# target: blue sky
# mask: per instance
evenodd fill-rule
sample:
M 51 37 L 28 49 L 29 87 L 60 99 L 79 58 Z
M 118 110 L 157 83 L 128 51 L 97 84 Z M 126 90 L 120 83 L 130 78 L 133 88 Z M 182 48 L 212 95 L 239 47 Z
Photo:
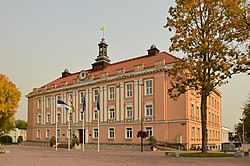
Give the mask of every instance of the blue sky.
M 163 1 L 161 0 L 128 0 L 124 1 L 110 0 L 100 1 L 94 0 L 90 1 L 84 0 L 15 0 L 0 0 L 0 73 L 7 75 L 17 86 L 22 91 L 22 99 L 17 113 L 15 118 L 27 120 L 27 100 L 24 96 L 33 90 L 33 88 L 41 86 L 59 77 L 62 71 L 66 68 L 71 72 L 77 72 L 81 70 L 90 68 L 98 53 L 98 44 L 102 36 L 100 29 L 104 25 L 106 42 L 109 44 L 108 51 L 110 59 L 114 62 L 138 56 L 145 55 L 151 44 L 155 44 L 161 51 L 169 52 L 170 38 L 173 34 L 162 27 L 165 25 L 169 7 L 174 5 L 174 0 Z M 220 89 L 223 95 L 223 124 L 233 130 L 233 124 L 238 123 L 241 113 L 242 104 L 246 99 L 250 90 L 250 77 L 245 75 L 234 76 L 229 85 L 225 85 Z M 171 53 L 177 56 L 181 56 L 181 53 Z

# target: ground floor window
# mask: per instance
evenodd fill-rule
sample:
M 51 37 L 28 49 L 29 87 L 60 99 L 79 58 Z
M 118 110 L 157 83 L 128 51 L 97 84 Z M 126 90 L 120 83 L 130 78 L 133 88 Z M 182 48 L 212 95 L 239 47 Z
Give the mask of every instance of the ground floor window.
M 108 138 L 113 139 L 114 139 L 115 135 L 115 131 L 114 128 L 109 128 L 109 133 Z
M 93 129 L 93 138 L 98 138 L 98 129 Z
M 126 128 L 126 130 L 125 134 L 126 134 L 125 138 L 128 139 L 132 139 L 132 128 Z

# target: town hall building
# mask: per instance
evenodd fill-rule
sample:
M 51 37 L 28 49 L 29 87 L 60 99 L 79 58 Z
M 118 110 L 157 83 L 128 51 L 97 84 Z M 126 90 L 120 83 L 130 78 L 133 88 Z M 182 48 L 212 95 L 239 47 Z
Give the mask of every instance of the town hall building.
M 143 123 L 143 129 L 147 134 L 144 143 L 147 144 L 147 138 L 154 136 L 160 144 L 179 144 L 188 149 L 195 147 L 201 146 L 201 141 L 202 135 L 201 129 L 200 96 L 191 90 L 180 96 L 177 102 L 169 98 L 168 91 L 170 84 L 170 78 L 168 75 L 168 70 L 172 65 L 181 60 L 168 53 L 159 51 L 157 47 L 153 45 L 147 50 L 147 54 L 130 59 L 112 63 L 108 55 L 108 45 L 103 37 L 99 44 L 99 53 L 90 69 L 82 69 L 78 72 L 72 73 L 66 69 L 62 72 L 61 76 L 39 88 L 35 88 L 26 96 L 28 99 L 28 118 L 27 141 L 49 141 L 52 136 L 57 136 L 59 142 L 63 143 L 67 143 L 68 123 L 70 123 L 70 138 L 74 135 L 87 144 L 96 144 L 99 136 L 100 144 L 140 144 L 141 139 L 136 135 L 140 130 Z M 220 149 L 222 136 L 221 107 L 221 95 L 219 91 L 215 90 L 208 98 L 207 107 L 208 149 Z M 57 99 L 59 98 L 69 105 L 71 100 L 76 111 L 69 111 L 64 108 L 57 107 Z M 82 98 L 85 97 L 86 107 L 83 113 Z M 97 101 L 100 100 L 100 106 L 99 117 L 97 111 Z M 98 116 L 100 124 L 99 131 L 97 126 Z M 83 122 L 85 127 L 82 130 Z

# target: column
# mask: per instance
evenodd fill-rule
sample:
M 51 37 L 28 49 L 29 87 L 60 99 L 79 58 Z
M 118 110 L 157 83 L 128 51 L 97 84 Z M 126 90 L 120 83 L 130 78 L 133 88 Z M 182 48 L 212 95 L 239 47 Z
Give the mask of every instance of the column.
M 117 86 L 116 84 L 116 95 L 115 93 L 116 99 L 116 112 L 115 110 L 116 117 L 116 121 L 120 122 L 118 121 L 120 121 L 119 115 L 120 111 L 120 106 L 119 108 L 120 104 L 120 96 L 119 89 L 120 91 L 119 87 L 119 83 Z
M 103 93 L 103 88 L 101 85 L 100 90 L 100 122 L 103 122 L 103 111 L 104 105 L 103 102 L 104 104 Z
M 85 117 L 86 123 L 89 122 L 89 116 L 88 118 L 89 114 L 89 109 L 87 108 L 89 108 L 88 104 L 89 106 L 88 102 L 88 98 L 89 92 L 87 88 L 85 91 L 84 97 L 85 95 L 85 99 L 86 105 L 85 111 L 86 119 Z
M 139 82 L 139 119 L 141 119 L 142 103 L 142 99 L 141 101 L 142 97 L 142 79 L 140 79 Z
M 134 120 L 138 120 L 138 80 L 134 80 Z
M 104 106 L 103 110 L 104 118 L 104 122 L 108 121 L 107 120 L 107 86 L 105 85 L 103 90 L 104 92 Z
M 93 89 L 89 88 L 89 97 L 88 95 L 89 99 L 89 110 L 88 108 L 89 114 L 89 122 L 92 122 L 93 117 L 92 114 L 92 90 Z
M 55 95 L 52 95 L 51 98 L 51 124 L 55 124 L 55 116 L 56 104 L 55 100 L 56 102 L 55 97 Z
M 75 101 L 74 99 L 75 103 L 75 123 L 78 123 L 79 119 L 79 98 L 80 98 L 78 94 L 78 91 L 73 92 L 75 93 Z
M 120 83 L 120 96 L 121 102 L 120 100 L 121 106 L 120 110 L 121 112 L 121 121 L 125 120 L 124 119 L 124 83 L 122 83 L 124 82 Z

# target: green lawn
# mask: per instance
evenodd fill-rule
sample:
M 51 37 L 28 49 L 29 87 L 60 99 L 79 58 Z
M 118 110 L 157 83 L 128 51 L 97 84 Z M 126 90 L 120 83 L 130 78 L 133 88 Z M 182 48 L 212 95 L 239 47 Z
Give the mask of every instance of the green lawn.
M 178 156 L 182 157 L 193 157 L 197 158 L 206 157 L 233 157 L 234 155 L 235 154 L 221 153 L 179 153 L 181 154 Z M 166 156 L 172 157 L 176 157 L 176 153 L 171 153 Z

